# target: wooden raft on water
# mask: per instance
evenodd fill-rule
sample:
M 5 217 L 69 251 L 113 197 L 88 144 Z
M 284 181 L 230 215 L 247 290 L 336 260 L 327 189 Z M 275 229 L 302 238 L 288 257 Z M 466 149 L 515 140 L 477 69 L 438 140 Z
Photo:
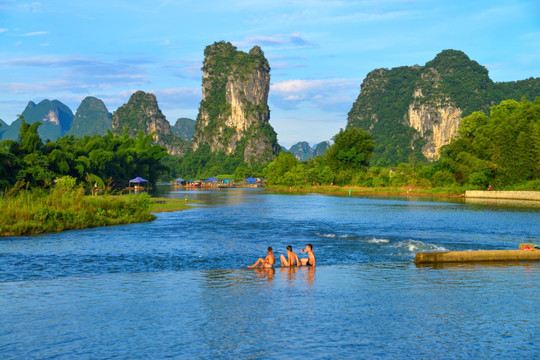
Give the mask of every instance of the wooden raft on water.
M 536 244 L 522 243 L 519 246 L 519 250 L 489 250 L 467 251 L 434 252 L 424 253 L 417 253 L 414 262 L 416 264 L 458 263 L 465 262 L 499 261 L 506 261 L 510 262 L 517 261 L 540 261 L 540 249 L 535 248 Z

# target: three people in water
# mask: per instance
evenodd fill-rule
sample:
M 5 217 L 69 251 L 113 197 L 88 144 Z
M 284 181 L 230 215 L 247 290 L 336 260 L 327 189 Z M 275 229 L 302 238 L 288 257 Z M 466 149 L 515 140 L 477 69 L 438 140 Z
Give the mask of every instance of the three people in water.
M 280 255 L 280 259 L 282 267 L 301 266 L 315 266 L 316 261 L 316 257 L 313 251 L 313 248 L 311 244 L 307 244 L 305 248 L 300 250 L 302 252 L 306 252 L 309 258 L 299 258 L 296 253 L 292 251 L 292 246 L 288 245 L 286 248 L 287 253 L 287 257 Z M 266 267 L 272 267 L 275 263 L 275 258 L 272 247 L 268 247 L 268 254 L 265 259 L 259 258 L 255 264 L 247 267 L 254 268 L 260 266 L 261 268 Z

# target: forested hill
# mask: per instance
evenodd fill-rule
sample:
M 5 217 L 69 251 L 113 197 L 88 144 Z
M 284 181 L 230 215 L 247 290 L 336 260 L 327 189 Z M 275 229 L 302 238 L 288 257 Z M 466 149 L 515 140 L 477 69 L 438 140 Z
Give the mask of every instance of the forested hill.
M 113 132 L 119 135 L 127 131 L 131 137 L 137 137 L 140 130 L 146 135 L 152 135 L 155 143 L 166 147 L 169 154 L 178 155 L 183 155 L 187 150 L 191 148 L 191 143 L 183 140 L 172 133 L 170 125 L 161 111 L 158 106 L 157 100 L 154 94 L 137 91 L 130 98 L 128 102 L 117 109 L 112 116 L 112 126 Z
M 489 77 L 487 69 L 471 59 L 461 51 L 453 50 L 444 50 L 423 66 L 406 66 L 390 69 L 377 69 L 370 72 L 363 81 L 360 93 L 348 115 L 347 127 L 358 127 L 372 133 L 376 146 L 373 163 L 380 165 L 392 165 L 413 160 L 437 160 L 440 155 L 440 148 L 448 143 L 457 131 L 461 119 L 475 111 L 482 111 L 489 115 L 489 107 L 507 99 L 519 100 L 523 97 L 531 101 L 540 94 L 540 78 L 530 78 L 526 80 L 500 83 L 493 82 Z
M 195 120 L 188 118 L 178 118 L 174 126 L 171 127 L 171 132 L 175 135 L 179 136 L 182 140 L 191 141 L 194 135 L 195 129 Z
M 82 137 L 86 135 L 91 135 L 98 134 L 103 135 L 107 133 L 107 130 L 112 130 L 112 123 L 111 121 L 112 115 L 108 110 L 102 100 L 90 96 L 83 99 L 83 100 L 78 108 L 74 118 L 72 126 L 68 133 L 72 135 Z

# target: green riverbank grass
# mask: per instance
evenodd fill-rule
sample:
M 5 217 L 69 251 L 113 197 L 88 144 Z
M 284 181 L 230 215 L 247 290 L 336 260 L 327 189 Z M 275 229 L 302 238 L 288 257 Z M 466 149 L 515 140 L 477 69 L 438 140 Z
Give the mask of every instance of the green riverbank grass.
M 58 232 L 63 230 L 80 229 L 103 226 L 144 222 L 153 220 L 157 217 L 151 213 L 153 212 L 182 210 L 190 207 L 185 204 L 185 200 L 173 199 L 152 199 L 149 195 L 145 194 L 86 196 L 82 188 L 69 189 L 57 188 L 49 190 L 36 189 L 19 191 L 14 195 L 6 195 L 0 199 L 0 236 L 17 236 L 42 233 Z
M 152 198 L 152 202 L 150 210 L 152 213 L 167 212 L 186 210 L 192 208 L 192 207 L 188 205 L 188 201 L 183 199 L 165 198 Z M 193 203 L 193 200 L 190 200 L 189 203 Z

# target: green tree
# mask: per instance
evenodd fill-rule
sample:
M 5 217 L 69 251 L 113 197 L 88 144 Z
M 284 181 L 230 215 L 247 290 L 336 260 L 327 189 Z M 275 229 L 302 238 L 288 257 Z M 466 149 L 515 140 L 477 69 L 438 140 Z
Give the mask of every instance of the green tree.
M 333 137 L 334 143 L 327 151 L 325 157 L 328 166 L 335 172 L 344 170 L 367 169 L 374 150 L 374 143 L 371 134 L 361 129 L 351 127 L 345 130 L 341 129 L 339 133 Z

